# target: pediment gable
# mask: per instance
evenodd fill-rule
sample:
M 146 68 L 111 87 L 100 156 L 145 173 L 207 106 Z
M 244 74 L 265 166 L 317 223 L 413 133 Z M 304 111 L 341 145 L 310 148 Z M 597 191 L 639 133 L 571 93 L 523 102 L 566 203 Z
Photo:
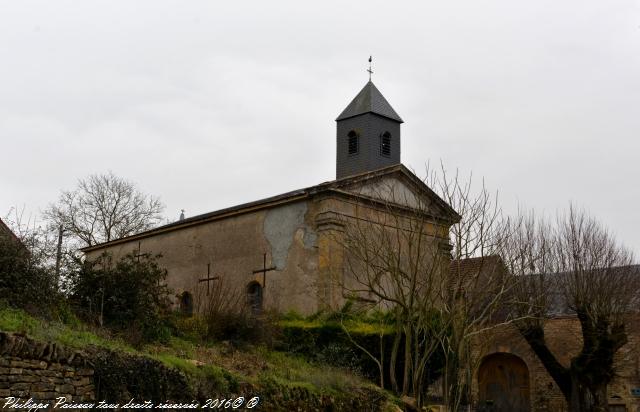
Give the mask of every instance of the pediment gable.
M 336 181 L 336 187 L 343 191 L 360 196 L 381 201 L 426 213 L 437 218 L 453 222 L 457 221 L 461 218 L 452 208 L 420 179 L 403 165 L 393 167 Z

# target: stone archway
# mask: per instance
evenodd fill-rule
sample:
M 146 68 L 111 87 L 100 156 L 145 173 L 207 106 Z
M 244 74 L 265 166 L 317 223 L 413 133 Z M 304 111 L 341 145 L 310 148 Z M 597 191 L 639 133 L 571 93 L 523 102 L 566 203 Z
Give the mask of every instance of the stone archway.
M 512 354 L 506 353 L 495 353 L 485 357 L 480 366 L 478 373 L 479 399 L 478 411 L 505 412 L 530 412 L 530 388 L 528 367 L 522 359 Z

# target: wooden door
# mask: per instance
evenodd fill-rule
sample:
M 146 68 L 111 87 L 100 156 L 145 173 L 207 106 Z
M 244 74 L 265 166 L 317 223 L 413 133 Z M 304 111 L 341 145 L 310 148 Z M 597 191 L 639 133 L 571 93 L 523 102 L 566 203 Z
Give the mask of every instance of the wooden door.
M 529 375 L 527 366 L 520 358 L 514 355 L 505 353 L 497 353 L 486 357 L 483 361 L 478 372 L 479 396 L 479 410 L 498 412 L 530 412 L 529 386 Z

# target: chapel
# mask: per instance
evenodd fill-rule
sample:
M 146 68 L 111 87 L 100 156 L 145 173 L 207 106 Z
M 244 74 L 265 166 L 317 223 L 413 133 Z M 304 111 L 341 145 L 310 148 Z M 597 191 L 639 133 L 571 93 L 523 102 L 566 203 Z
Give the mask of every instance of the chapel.
M 372 82 L 368 81 L 336 119 L 336 176 L 334 180 L 247 203 L 187 218 L 137 234 L 82 249 L 88 259 L 94 259 L 107 251 L 114 259 L 129 253 L 150 253 L 163 255 L 158 262 L 168 271 L 166 283 L 176 294 L 176 305 L 186 312 L 194 311 L 194 303 L 224 287 L 234 293 L 234 298 L 247 299 L 253 311 L 274 310 L 283 312 L 291 310 L 308 315 L 322 309 L 337 309 L 345 302 L 345 296 L 339 285 L 346 274 L 342 249 L 336 240 L 346 219 L 365 215 L 363 208 L 387 214 L 390 204 L 406 210 L 427 205 L 429 217 L 429 231 L 434 243 L 447 251 L 449 227 L 459 219 L 458 214 L 401 162 L 401 129 L 402 119 Z
M 459 214 L 401 162 L 401 118 L 370 80 L 336 118 L 336 175 L 334 180 L 247 203 L 187 218 L 137 234 L 82 249 L 88 259 L 94 259 L 106 252 L 116 259 L 127 254 L 161 254 L 159 264 L 167 270 L 166 284 L 175 294 L 175 307 L 188 314 L 198 311 L 199 303 L 221 293 L 223 298 L 246 302 L 254 313 L 270 310 L 285 312 L 291 310 L 307 315 L 325 309 L 339 309 L 348 300 L 341 285 L 348 282 L 349 273 L 340 239 L 348 220 L 364 220 L 376 214 L 418 212 L 426 216 L 426 232 L 431 242 L 449 258 L 451 226 L 460 220 Z M 565 411 L 566 404 L 559 389 L 536 356 L 514 327 L 505 325 L 488 336 L 481 336 L 474 349 L 480 362 L 472 381 L 473 403 L 479 410 L 519 412 L 536 411 Z M 618 352 L 615 359 L 617 375 L 610 387 L 610 411 L 640 411 L 640 321 L 629 324 L 630 342 Z M 579 347 L 579 325 L 574 315 L 559 312 L 545 327 L 551 348 L 562 363 L 568 363 Z M 451 262 L 450 274 L 476 272 L 483 258 Z M 499 264 L 490 256 L 490 264 L 481 265 L 485 270 Z

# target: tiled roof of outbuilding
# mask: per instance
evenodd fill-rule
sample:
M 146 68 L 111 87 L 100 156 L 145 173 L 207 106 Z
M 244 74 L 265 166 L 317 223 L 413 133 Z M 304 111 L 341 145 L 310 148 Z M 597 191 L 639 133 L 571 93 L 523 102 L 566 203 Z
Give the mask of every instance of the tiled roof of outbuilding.
M 489 255 L 489 256 L 460 259 L 452 260 L 450 264 L 450 273 L 459 276 L 466 278 L 479 274 L 482 271 L 496 270 L 502 263 L 500 257 L 496 255 Z

